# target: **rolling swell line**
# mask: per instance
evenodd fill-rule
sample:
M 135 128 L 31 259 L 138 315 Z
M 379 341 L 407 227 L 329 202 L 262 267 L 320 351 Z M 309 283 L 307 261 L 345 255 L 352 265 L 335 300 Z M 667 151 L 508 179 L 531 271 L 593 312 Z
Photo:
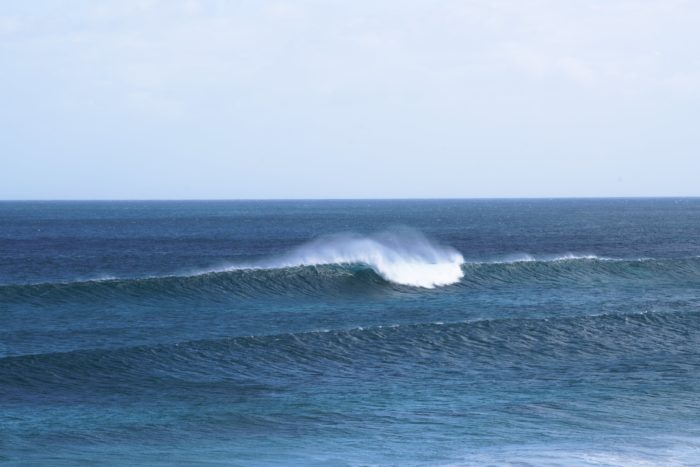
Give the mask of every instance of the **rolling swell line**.
M 227 270 L 190 275 L 116 279 L 71 282 L 5 285 L 0 286 L 0 302 L 24 304 L 72 302 L 76 300 L 110 299 L 143 300 L 174 296 L 179 300 L 190 300 L 229 301 L 231 297 L 252 298 L 262 295 L 359 295 L 384 291 L 419 293 L 424 289 L 391 282 L 379 275 L 371 266 L 363 264 L 327 264 L 323 265 L 296 266 L 266 269 L 260 268 Z M 462 277 L 455 287 L 468 288 L 500 287 L 532 283 L 554 286 L 565 286 L 604 283 L 612 278 L 634 281 L 655 280 L 697 282 L 700 278 L 700 258 L 614 260 L 588 257 L 581 258 L 491 262 L 467 262 L 460 266 Z
M 79 390 L 83 385 L 107 391 L 122 387 L 126 390 L 147 386 L 162 387 L 164 381 L 201 382 L 231 379 L 241 381 L 286 377 L 330 371 L 355 372 L 362 366 L 373 365 L 378 371 L 387 365 L 428 366 L 510 365 L 513 361 L 562 362 L 572 358 L 580 359 L 631 355 L 637 352 L 644 355 L 664 353 L 689 356 L 691 364 L 700 342 L 700 312 L 683 312 L 604 314 L 580 317 L 538 318 L 512 318 L 441 324 L 430 323 L 338 330 L 198 340 L 179 343 L 25 355 L 0 358 L 0 386 L 9 397 L 22 398 L 23 391 L 30 389 L 50 392 L 52 388 L 71 388 Z
M 589 284 L 604 283 L 612 278 L 628 280 L 700 280 L 700 259 L 696 257 L 671 259 L 619 259 L 587 257 L 568 259 L 539 260 L 475 263 L 466 263 L 463 267 L 465 275 L 460 285 L 489 286 L 528 283 L 536 283 L 554 285 Z

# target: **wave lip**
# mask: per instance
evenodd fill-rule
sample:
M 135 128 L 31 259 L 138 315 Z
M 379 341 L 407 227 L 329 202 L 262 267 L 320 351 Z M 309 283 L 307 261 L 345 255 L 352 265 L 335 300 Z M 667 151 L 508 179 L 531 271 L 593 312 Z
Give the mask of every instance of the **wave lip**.
M 249 269 L 273 269 L 338 264 L 338 265 L 363 264 L 368 266 L 384 279 L 397 284 L 426 288 L 432 288 L 457 283 L 465 275 L 461 267 L 464 262 L 463 255 L 453 248 L 435 243 L 416 230 L 405 228 L 396 228 L 369 235 L 362 235 L 349 233 L 324 236 L 298 247 L 279 258 L 263 260 L 251 265 L 230 267 L 226 270 Z

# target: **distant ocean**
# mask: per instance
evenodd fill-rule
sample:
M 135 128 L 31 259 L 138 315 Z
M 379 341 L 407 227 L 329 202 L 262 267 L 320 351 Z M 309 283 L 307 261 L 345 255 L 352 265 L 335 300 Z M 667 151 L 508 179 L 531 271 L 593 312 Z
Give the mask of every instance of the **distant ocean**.
M 575 199 L 559 200 L 82 202 L 0 202 L 0 464 L 13 465 L 368 465 L 700 465 L 700 199 Z

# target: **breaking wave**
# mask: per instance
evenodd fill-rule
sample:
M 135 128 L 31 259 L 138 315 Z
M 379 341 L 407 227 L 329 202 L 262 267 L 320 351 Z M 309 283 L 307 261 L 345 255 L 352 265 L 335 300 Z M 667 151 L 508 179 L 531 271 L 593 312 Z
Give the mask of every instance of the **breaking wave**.
M 649 287 L 672 284 L 696 284 L 700 277 L 700 257 L 627 259 L 603 257 L 588 253 L 534 254 L 518 253 L 490 260 L 468 261 L 456 249 L 429 239 L 418 231 L 407 228 L 394 229 L 367 235 L 347 233 L 324 236 L 277 255 L 255 260 L 189 272 L 162 276 L 121 278 L 102 276 L 92 280 L 31 284 L 0 284 L 0 303 L 47 304 L 72 303 L 76 300 L 129 300 L 143 304 L 154 303 L 161 307 L 164 298 L 183 303 L 201 304 L 202 300 L 228 302 L 232 297 L 255 298 L 264 295 L 299 296 L 360 296 L 386 292 L 419 293 L 426 289 L 450 285 L 461 288 L 478 289 L 515 286 L 533 283 L 547 287 L 606 286 L 612 283 L 629 284 L 643 282 Z
M 244 269 L 280 269 L 310 266 L 333 265 L 367 265 L 385 280 L 398 284 L 417 287 L 430 288 L 457 283 L 464 275 L 462 268 L 464 261 L 462 254 L 448 246 L 441 245 L 428 239 L 421 233 L 413 229 L 401 228 L 369 235 L 347 234 L 340 234 L 325 236 L 305 244 L 280 257 L 243 265 L 236 265 L 221 269 L 206 272 L 220 272 Z

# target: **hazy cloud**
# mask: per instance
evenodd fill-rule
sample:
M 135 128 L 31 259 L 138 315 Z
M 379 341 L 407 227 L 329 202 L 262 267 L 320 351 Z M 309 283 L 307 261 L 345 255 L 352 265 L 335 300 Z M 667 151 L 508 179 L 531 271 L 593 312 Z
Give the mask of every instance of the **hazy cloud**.
M 665 139 L 694 141 L 689 122 L 700 95 L 700 3 L 680 0 L 591 2 L 554 0 L 409 2 L 134 0 L 91 2 L 55 1 L 17 3 L 0 10 L 0 59 L 3 64 L 0 121 L 17 129 L 5 137 L 9 154 L 37 162 L 47 157 L 46 148 L 22 135 L 30 131 L 52 142 L 52 156 L 76 165 L 97 153 L 118 153 L 122 164 L 113 176 L 124 177 L 139 167 L 138 157 L 189 162 L 195 147 L 203 167 L 217 167 L 217 173 L 188 168 L 187 162 L 170 164 L 162 176 L 174 179 L 169 189 L 194 172 L 202 171 L 201 196 L 416 196 L 543 195 L 596 193 L 585 184 L 567 184 L 551 179 L 560 172 L 581 170 L 596 178 L 595 170 L 578 158 L 608 162 L 610 171 L 629 171 L 627 187 L 601 181 L 609 194 L 690 192 L 694 189 L 687 177 L 690 147 L 675 146 L 661 158 Z M 19 163 L 8 171 L 3 196 L 61 193 L 12 183 L 30 178 L 29 167 Z M 675 160 L 680 182 L 655 183 L 652 170 L 642 173 L 639 168 Z M 233 186 L 219 172 L 222 167 L 251 176 Z M 278 183 L 274 187 L 249 181 L 264 174 Z M 122 134 L 105 149 L 103 135 Z M 302 188 L 284 177 L 290 173 L 304 182 Z M 263 171 L 254 165 L 262 158 L 269 162 Z M 149 196 L 151 188 L 143 185 L 138 196 Z M 172 196 L 197 195 L 193 192 L 174 191 Z M 394 173 L 410 183 L 388 180 Z M 657 138 L 640 144 L 630 138 Z M 676 172 L 662 169 L 669 181 Z M 312 190 L 306 181 L 321 179 Z M 423 186 L 409 186 L 427 176 Z M 469 183 L 459 184 L 459 171 Z

